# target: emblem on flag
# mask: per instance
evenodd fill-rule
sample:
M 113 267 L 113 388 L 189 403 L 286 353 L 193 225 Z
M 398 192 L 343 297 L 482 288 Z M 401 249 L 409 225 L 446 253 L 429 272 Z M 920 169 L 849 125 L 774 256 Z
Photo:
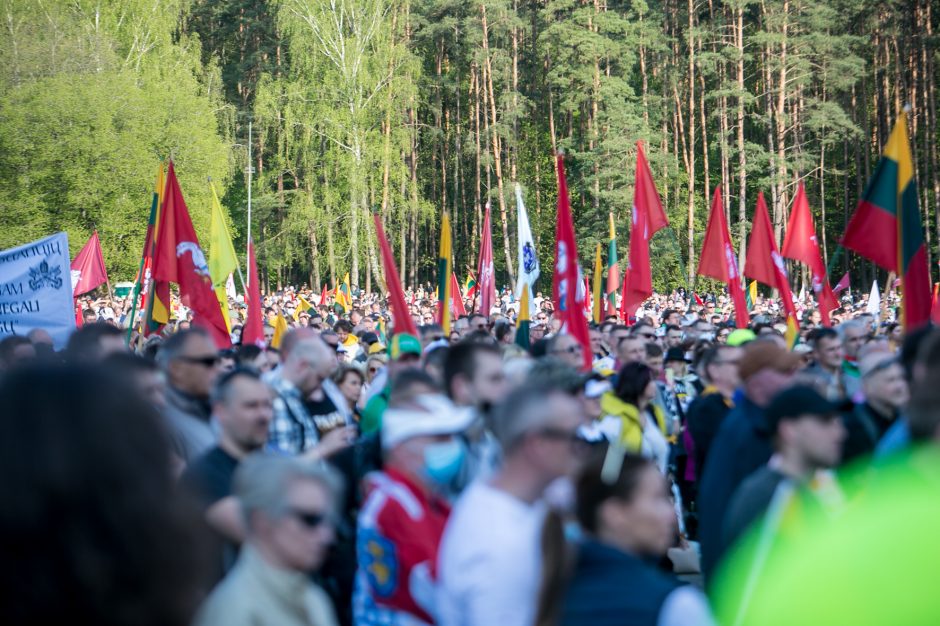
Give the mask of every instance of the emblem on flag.
M 48 286 L 57 289 L 61 288 L 63 281 L 61 277 L 61 267 L 50 267 L 47 259 L 44 259 L 39 265 L 30 269 L 29 274 L 30 278 L 29 285 L 34 292 L 44 286 Z

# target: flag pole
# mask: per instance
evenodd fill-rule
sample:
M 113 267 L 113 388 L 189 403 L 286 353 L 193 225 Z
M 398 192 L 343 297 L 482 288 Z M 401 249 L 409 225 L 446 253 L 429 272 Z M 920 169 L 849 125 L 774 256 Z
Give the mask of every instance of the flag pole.
M 252 121 L 249 117 L 248 132 L 248 161 L 246 171 L 248 178 L 247 201 L 247 240 L 251 242 L 251 227 L 252 223 L 251 219 L 252 201 L 252 176 L 254 169 L 252 163 Z M 244 278 L 242 280 L 244 288 Z M 247 295 L 247 287 L 246 292 Z

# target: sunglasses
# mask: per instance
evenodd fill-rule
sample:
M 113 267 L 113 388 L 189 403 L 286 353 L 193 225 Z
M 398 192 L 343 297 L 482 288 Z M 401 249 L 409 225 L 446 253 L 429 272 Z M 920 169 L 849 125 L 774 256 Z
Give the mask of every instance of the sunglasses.
M 292 516 L 311 530 L 315 529 L 326 523 L 330 523 L 330 517 L 322 512 L 310 512 L 297 509 L 290 509 L 289 512 Z
M 572 345 L 568 347 L 563 349 L 558 349 L 553 352 L 558 353 L 564 353 L 573 354 L 582 352 L 582 347 L 579 345 Z
M 207 368 L 213 367 L 219 364 L 222 359 L 218 356 L 195 357 L 183 356 L 179 359 L 189 363 L 203 366 Z

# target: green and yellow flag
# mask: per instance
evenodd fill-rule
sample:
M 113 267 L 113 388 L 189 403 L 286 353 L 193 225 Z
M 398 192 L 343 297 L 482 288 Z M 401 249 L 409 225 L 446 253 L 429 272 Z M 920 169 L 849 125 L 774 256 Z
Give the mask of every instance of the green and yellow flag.
M 159 232 L 160 213 L 163 209 L 163 203 L 166 184 L 165 165 L 161 163 L 159 169 L 153 195 L 152 206 L 148 228 L 145 265 L 145 275 L 149 283 L 144 321 L 144 334 L 148 335 L 159 332 L 169 321 L 170 293 L 170 286 L 168 282 L 153 280 L 150 274 L 152 270 L 154 246 Z
M 601 257 L 601 245 L 598 241 L 596 247 L 593 282 L 592 288 L 593 302 L 593 320 L 595 324 L 600 324 L 602 317 L 602 304 L 601 295 L 603 268 Z
M 299 322 L 299 315 L 303 312 L 309 313 L 310 310 L 314 308 L 302 295 L 298 295 L 298 304 L 292 316 L 295 322 Z
M 339 304 L 342 308 L 344 314 L 349 312 L 352 306 L 351 299 L 351 291 L 349 277 L 349 273 L 347 272 L 344 277 L 343 283 L 336 288 L 335 297 L 336 304 Z
M 748 290 L 746 295 L 747 305 L 748 311 L 752 310 L 755 305 L 756 305 L 758 296 L 758 286 L 756 280 L 752 280 L 749 285 Z
M 617 291 L 620 287 L 620 273 L 619 271 L 615 227 L 613 213 L 609 212 L 609 218 L 610 238 L 608 243 L 607 276 L 606 293 L 607 291 L 607 315 L 611 315 L 616 316 L 618 311 L 617 300 Z
M 517 318 L 516 326 L 515 343 L 528 351 L 530 347 L 530 338 L 529 334 L 530 324 L 529 306 L 530 298 L 530 286 L 527 284 L 523 284 L 522 293 L 519 304 L 519 312 Z
M 451 330 L 451 309 L 450 305 L 452 296 L 451 292 L 452 254 L 451 226 L 448 212 L 444 211 L 441 223 L 441 236 L 438 261 L 438 323 L 442 326 L 444 336 L 449 337 Z
M 229 276 L 237 270 L 238 263 L 235 251 L 227 225 L 225 215 L 220 203 L 214 186 L 210 179 L 209 184 L 212 196 L 212 204 L 208 253 L 208 264 L 210 276 L 227 328 L 231 332 L 231 322 L 229 316 L 228 303 L 225 284 Z

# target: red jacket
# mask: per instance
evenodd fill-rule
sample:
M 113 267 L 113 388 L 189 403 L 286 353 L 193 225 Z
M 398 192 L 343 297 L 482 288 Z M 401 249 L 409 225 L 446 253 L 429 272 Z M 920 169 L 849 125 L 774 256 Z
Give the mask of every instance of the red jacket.
M 438 549 L 450 510 L 449 503 L 435 496 L 393 467 L 367 477 L 366 499 L 358 518 L 357 557 L 358 564 L 355 609 L 355 624 L 406 624 L 422 623 L 433 624 L 434 590 Z

